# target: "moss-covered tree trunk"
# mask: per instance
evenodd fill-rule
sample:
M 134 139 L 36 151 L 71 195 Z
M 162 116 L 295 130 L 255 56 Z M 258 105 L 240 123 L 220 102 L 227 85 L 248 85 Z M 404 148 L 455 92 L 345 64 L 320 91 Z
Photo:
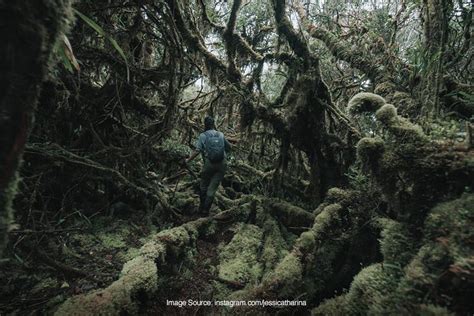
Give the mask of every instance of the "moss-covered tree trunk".
M 441 87 L 443 74 L 444 58 L 445 49 L 448 35 L 448 23 L 449 21 L 448 14 L 452 9 L 452 2 L 449 0 L 423 0 L 422 13 L 426 59 L 427 57 L 426 73 L 424 77 L 423 88 L 422 93 L 427 96 L 425 107 L 426 114 L 436 114 L 439 110 L 439 95 Z
M 0 258 L 6 245 L 8 227 L 13 217 L 12 202 L 15 195 L 18 178 L 17 172 L 21 162 L 23 150 L 30 130 L 34 121 L 34 113 L 40 90 L 41 84 L 47 72 L 47 66 L 55 43 L 67 22 L 66 14 L 70 5 L 70 0 L 38 0 L 34 1 L 18 0 L 0 0 L 0 70 L 1 74 L 0 79 Z

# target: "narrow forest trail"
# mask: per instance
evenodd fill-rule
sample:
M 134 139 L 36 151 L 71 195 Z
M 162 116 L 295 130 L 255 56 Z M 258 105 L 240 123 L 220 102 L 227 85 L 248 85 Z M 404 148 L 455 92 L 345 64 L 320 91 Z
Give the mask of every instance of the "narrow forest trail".
M 196 252 L 193 259 L 195 264 L 187 268 L 181 265 L 171 274 L 166 282 L 166 286 L 161 287 L 157 292 L 155 301 L 152 299 L 145 314 L 174 315 L 196 315 L 211 314 L 216 308 L 207 306 L 197 302 L 214 301 L 215 288 L 213 286 L 216 281 L 216 270 L 219 263 L 218 252 L 218 248 L 221 243 L 228 243 L 232 237 L 226 230 L 221 229 L 212 236 L 205 239 L 200 239 L 196 241 Z M 176 305 L 182 304 L 181 301 L 187 304 L 177 308 Z M 188 303 L 189 300 L 195 301 L 194 306 Z
M 283 242 L 285 246 L 274 247 L 277 238 L 282 238 L 281 232 L 276 219 L 268 215 L 267 222 L 262 224 L 261 220 L 257 219 L 256 209 L 251 210 L 236 218 L 219 219 L 219 215 L 234 211 L 213 206 L 211 216 L 218 218 L 216 223 L 203 235 L 196 240 L 189 259 L 174 263 L 171 267 L 166 268 L 166 277 L 160 282 L 158 290 L 145 304 L 145 308 L 140 310 L 145 314 L 176 315 L 217 315 L 238 313 L 250 307 L 241 304 L 249 304 L 240 294 L 260 284 L 265 275 L 275 266 L 279 258 L 283 257 L 297 236 L 287 232 L 289 239 Z M 293 308 L 285 310 L 290 314 L 309 314 L 310 310 L 306 308 Z M 286 311 L 282 308 L 267 308 L 264 312 L 272 314 L 278 311 Z M 184 216 L 183 219 L 188 222 L 199 219 L 197 216 Z M 266 243 L 270 244 L 270 248 L 265 249 Z M 276 226 L 268 228 L 270 222 Z
M 126 263 L 118 280 L 100 290 L 74 297 L 59 309 L 58 315 L 73 313 L 81 314 L 109 308 L 111 312 L 126 305 L 137 312 L 149 314 L 186 315 L 218 314 L 233 311 L 231 306 L 215 306 L 215 301 L 240 301 L 239 295 L 261 283 L 264 277 L 271 274 L 278 261 L 286 255 L 298 235 L 288 231 L 273 215 L 263 208 L 265 197 L 253 195 L 244 195 L 235 200 L 230 200 L 222 189 L 209 217 L 200 217 L 194 214 L 198 200 L 190 188 L 178 194 L 188 202 L 183 203 L 177 200 L 171 206 L 181 213 L 180 220 L 182 224 L 148 237 L 148 241 L 140 248 L 138 256 Z M 313 216 L 308 212 L 305 216 L 311 220 L 296 221 L 288 220 L 295 225 L 309 225 Z M 147 275 L 151 271 L 143 268 L 148 260 L 158 267 L 157 271 Z M 138 263 L 136 268 L 125 268 L 134 260 Z M 133 276 L 128 277 L 123 274 L 127 270 L 132 272 Z M 130 292 L 130 296 L 123 296 L 123 289 Z M 303 216 L 295 212 L 295 219 Z M 152 258 L 145 254 L 153 252 Z M 100 296 L 106 301 L 98 300 Z M 306 211 L 298 209 L 300 213 Z M 176 304 L 185 304 L 180 307 Z

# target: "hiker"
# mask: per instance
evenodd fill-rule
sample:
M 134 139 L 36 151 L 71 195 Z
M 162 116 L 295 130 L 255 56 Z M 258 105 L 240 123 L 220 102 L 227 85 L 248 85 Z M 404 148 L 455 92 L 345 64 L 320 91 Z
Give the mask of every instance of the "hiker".
M 196 149 L 192 155 L 186 160 L 186 163 L 192 161 L 200 152 L 203 159 L 203 167 L 201 172 L 200 193 L 200 199 L 199 214 L 208 215 L 218 187 L 223 178 L 227 168 L 226 161 L 226 155 L 230 152 L 231 146 L 224 136 L 222 132 L 217 131 L 215 128 L 214 118 L 207 116 L 204 121 L 204 132 L 200 134 L 195 145 Z

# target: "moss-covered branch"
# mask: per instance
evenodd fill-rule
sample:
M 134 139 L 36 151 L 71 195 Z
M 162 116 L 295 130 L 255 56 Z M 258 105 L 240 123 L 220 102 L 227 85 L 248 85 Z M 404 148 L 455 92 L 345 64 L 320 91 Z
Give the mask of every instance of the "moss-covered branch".
M 201 219 L 172 229 L 163 231 L 158 234 L 140 249 L 140 255 L 128 262 L 124 265 L 119 279 L 106 288 L 83 295 L 76 296 L 69 299 L 56 311 L 55 315 L 85 315 L 89 314 L 100 315 L 115 315 L 123 313 L 135 314 L 139 312 L 140 302 L 139 298 L 141 293 L 142 299 L 145 299 L 157 289 L 159 274 L 159 269 L 166 264 L 170 264 L 170 258 L 184 254 L 189 247 L 193 247 L 200 230 L 209 223 L 209 219 Z
M 290 46 L 296 55 L 308 61 L 311 55 L 309 49 L 306 44 L 300 36 L 294 29 L 286 13 L 286 0 L 273 0 L 272 3 L 274 8 L 275 18 L 277 26 L 278 33 L 285 36 Z
M 315 215 L 312 213 L 284 201 L 270 200 L 267 202 L 271 214 L 278 218 L 285 226 L 290 227 L 311 227 L 314 221 Z
M 354 279 L 347 293 L 326 301 L 312 311 L 312 315 L 365 314 L 416 314 L 441 315 L 466 314 L 472 307 L 469 290 L 472 279 L 472 247 L 467 246 L 473 236 L 472 229 L 467 231 L 464 227 L 472 226 L 473 217 L 467 214 L 473 214 L 474 196 L 470 194 L 465 194 L 458 199 L 440 204 L 431 210 L 422 228 L 423 239 L 417 241 L 409 232 L 405 224 L 385 219 L 382 224 L 383 228 L 381 242 L 381 248 L 384 260 L 362 270 Z
M 192 51 L 197 52 L 203 56 L 211 74 L 215 74 L 210 78 L 217 82 L 218 80 L 218 76 L 223 76 L 227 78 L 226 74 L 227 72 L 227 68 L 224 63 L 218 59 L 215 55 L 208 51 L 205 45 L 197 34 L 198 30 L 192 30 L 188 27 L 182 12 L 182 6 L 180 1 L 172 0 L 165 0 L 173 16 L 176 26 L 187 45 Z M 236 80 L 236 78 L 229 78 L 232 82 Z M 156 7 L 155 9 L 157 12 L 158 10 Z
M 213 217 L 201 218 L 170 229 L 161 231 L 141 247 L 138 256 L 124 264 L 119 279 L 104 289 L 95 290 L 89 293 L 75 296 L 69 299 L 58 308 L 54 315 L 116 315 L 124 313 L 131 314 L 139 314 L 146 301 L 152 299 L 152 295 L 156 293 L 160 278 L 165 275 L 165 271 L 180 261 L 186 261 L 196 246 L 196 240 L 208 233 L 208 228 L 219 223 L 240 220 L 245 221 L 249 214 L 249 208 L 244 204 L 229 210 L 218 214 Z
M 235 17 L 229 19 L 227 26 L 220 25 L 212 21 L 209 16 L 207 12 L 207 8 L 203 0 L 198 0 L 201 8 L 201 13 L 204 20 L 210 25 L 220 34 L 224 35 L 225 31 L 229 33 L 230 39 L 238 52 L 243 56 L 250 56 L 253 60 L 258 61 L 262 61 L 263 57 L 259 52 L 255 51 L 245 38 L 243 38 L 241 34 L 235 32 L 235 27 L 236 17 L 238 10 L 241 6 L 241 1 L 236 1 L 233 3 L 232 10 L 231 16 L 235 14 Z M 228 32 L 229 29 L 233 29 L 232 33 Z
M 308 29 L 309 34 L 314 38 L 321 40 L 335 57 L 339 59 L 347 62 L 354 68 L 362 71 L 377 82 L 379 82 L 386 74 L 382 66 L 373 62 L 373 59 L 367 58 L 367 53 L 355 48 L 341 40 L 340 38 L 321 27 L 317 27 L 310 25 Z
M 236 66 L 235 61 L 236 47 L 236 43 L 233 41 L 237 18 L 238 13 L 241 6 L 242 2 L 241 0 L 234 0 L 232 6 L 229 19 L 226 27 L 223 33 L 223 37 L 225 42 L 226 49 L 228 62 L 228 71 L 231 76 L 235 76 L 241 80 L 241 76 L 240 72 Z

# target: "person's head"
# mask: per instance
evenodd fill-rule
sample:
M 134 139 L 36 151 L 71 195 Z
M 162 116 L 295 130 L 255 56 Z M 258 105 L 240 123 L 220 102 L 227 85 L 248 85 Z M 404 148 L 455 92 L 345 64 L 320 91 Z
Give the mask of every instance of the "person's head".
M 204 127 L 205 131 L 210 130 L 215 128 L 215 126 L 214 119 L 212 117 L 208 116 L 206 118 L 205 116 L 204 123 Z

